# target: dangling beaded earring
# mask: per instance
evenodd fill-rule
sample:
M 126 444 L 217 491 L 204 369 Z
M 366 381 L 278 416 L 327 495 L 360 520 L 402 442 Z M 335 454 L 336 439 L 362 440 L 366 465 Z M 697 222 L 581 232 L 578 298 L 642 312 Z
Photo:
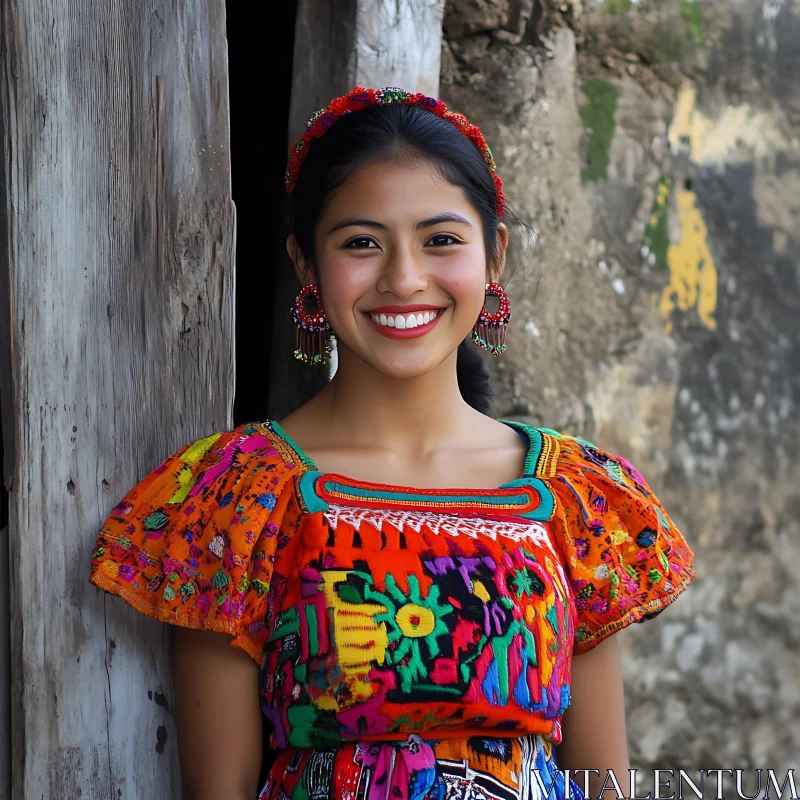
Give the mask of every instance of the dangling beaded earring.
M 498 311 L 490 315 L 487 310 L 485 300 L 480 314 L 473 328 L 472 341 L 497 357 L 506 350 L 506 330 L 511 317 L 509 298 L 499 284 L 493 282 L 486 285 L 486 297 L 494 296 L 499 299 Z
M 296 330 L 296 346 L 293 354 L 295 358 L 305 363 L 316 364 L 325 364 L 332 351 L 328 338 L 331 331 L 325 314 L 322 307 L 319 291 L 315 285 L 311 284 L 303 287 L 294 302 L 291 309 L 292 317 Z

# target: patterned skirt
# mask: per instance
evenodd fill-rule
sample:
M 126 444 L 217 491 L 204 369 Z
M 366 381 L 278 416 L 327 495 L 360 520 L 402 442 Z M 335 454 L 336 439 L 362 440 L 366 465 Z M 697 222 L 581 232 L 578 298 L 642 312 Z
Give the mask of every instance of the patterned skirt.
M 500 739 L 479 737 L 433 741 L 411 735 L 406 741 L 387 743 L 380 742 L 348 743 L 332 748 L 281 750 L 259 795 L 259 800 L 412 800 L 573 800 L 584 800 L 582 789 L 570 778 L 568 783 L 556 763 L 552 742 L 537 735 Z

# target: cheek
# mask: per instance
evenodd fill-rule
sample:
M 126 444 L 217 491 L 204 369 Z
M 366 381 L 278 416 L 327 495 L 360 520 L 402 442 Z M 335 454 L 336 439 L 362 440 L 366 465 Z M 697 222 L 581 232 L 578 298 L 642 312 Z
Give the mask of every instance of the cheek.
M 487 278 L 484 253 L 480 251 L 465 254 L 457 258 L 453 257 L 443 260 L 444 264 L 436 271 L 437 281 L 440 287 L 452 297 L 456 305 L 456 313 L 462 312 L 477 315 L 484 301 Z
M 351 306 L 366 292 L 374 285 L 374 271 L 368 264 L 366 260 L 349 257 L 345 254 L 327 255 L 321 263 L 320 272 L 320 287 L 326 307 L 330 307 L 330 311 L 334 313 L 341 313 Z

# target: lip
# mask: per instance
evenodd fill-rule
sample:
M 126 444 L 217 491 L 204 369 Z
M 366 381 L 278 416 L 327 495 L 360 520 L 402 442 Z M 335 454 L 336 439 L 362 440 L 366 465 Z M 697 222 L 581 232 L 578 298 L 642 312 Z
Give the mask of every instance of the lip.
M 377 309 L 370 312 L 365 312 L 365 316 L 367 320 L 380 334 L 389 339 L 402 340 L 418 338 L 425 335 L 433 329 L 443 315 L 444 309 L 431 321 L 422 325 L 409 329 L 400 329 L 381 325 L 372 320 L 370 314 L 373 313 L 402 313 L 398 311 L 390 311 L 389 309 L 396 309 L 402 308 L 409 313 L 413 311 L 436 310 L 441 307 L 429 306 L 414 306 L 396 307 Z
M 368 314 L 402 314 L 423 311 L 443 310 L 444 307 L 427 304 L 410 304 L 408 305 L 397 305 L 385 306 L 372 309 L 366 312 Z

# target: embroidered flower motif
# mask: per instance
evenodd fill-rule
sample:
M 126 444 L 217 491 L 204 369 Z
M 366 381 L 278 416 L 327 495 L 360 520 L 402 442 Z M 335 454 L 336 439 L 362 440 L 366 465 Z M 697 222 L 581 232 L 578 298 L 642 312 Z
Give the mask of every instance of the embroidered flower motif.
M 636 543 L 643 548 L 652 546 L 656 540 L 657 532 L 650 528 L 645 528 L 636 536 Z
M 224 550 L 224 538 L 219 534 L 208 544 L 208 549 L 218 557 L 222 558 Z
M 424 642 L 429 658 L 434 658 L 441 653 L 437 638 L 448 633 L 448 627 L 443 618 L 455 611 L 451 604 L 439 602 L 440 588 L 435 585 L 430 587 L 427 597 L 423 597 L 420 591 L 419 582 L 415 575 L 408 575 L 409 595 L 402 593 L 391 573 L 386 575 L 386 592 L 373 591 L 368 585 L 365 589 L 365 598 L 385 606 L 387 613 L 376 615 L 376 621 L 385 622 L 388 629 L 388 640 L 391 646 L 387 653 L 387 659 L 396 666 L 400 674 L 401 685 L 404 691 L 409 691 L 414 681 L 428 676 L 427 659 L 423 659 L 420 644 Z
M 597 596 L 592 604 L 592 609 L 595 613 L 602 614 L 606 613 L 609 607 L 609 603 L 607 599 Z
M 274 509 L 276 503 L 276 499 L 274 495 L 270 493 L 261 493 L 258 497 L 256 502 L 261 506 L 270 510 Z
M 611 532 L 610 534 L 612 542 L 616 546 L 617 546 L 631 540 L 631 538 L 628 532 L 622 529 L 618 529 Z
M 606 580 L 610 574 L 610 570 L 608 564 L 604 563 L 597 566 L 594 571 L 593 576 L 595 579 L 602 580 Z
M 145 518 L 143 525 L 146 530 L 151 531 L 162 530 L 169 521 L 169 516 L 160 510 L 152 513 Z
M 535 594 L 541 596 L 544 591 L 544 585 L 541 579 L 529 570 L 525 568 L 521 569 L 516 569 L 511 582 L 518 599 L 524 595 L 528 598 Z

